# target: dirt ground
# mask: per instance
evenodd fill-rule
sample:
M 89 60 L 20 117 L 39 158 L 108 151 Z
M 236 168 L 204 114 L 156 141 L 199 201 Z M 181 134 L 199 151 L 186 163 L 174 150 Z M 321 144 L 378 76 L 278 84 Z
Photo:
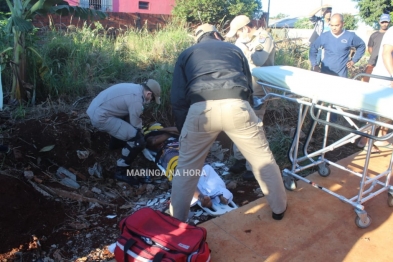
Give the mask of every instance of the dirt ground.
M 170 186 L 166 179 L 155 179 L 153 184 L 146 187 L 132 188 L 123 183 L 118 183 L 111 178 L 114 172 L 116 160 L 120 154 L 120 150 L 111 151 L 108 149 L 109 135 L 92 129 L 84 108 L 45 113 L 29 116 L 21 120 L 15 120 L 5 112 L 0 116 L 1 136 L 2 144 L 8 146 L 10 152 L 0 152 L 1 165 L 0 174 L 0 261 L 109 261 L 114 256 L 107 250 L 107 246 L 116 241 L 119 231 L 117 225 L 120 220 L 139 208 L 147 205 L 154 198 L 165 199 L 152 208 L 164 210 L 168 205 Z M 232 190 L 235 203 L 240 206 L 261 197 L 257 183 L 243 181 L 239 175 L 228 175 L 223 177 L 225 182 L 233 182 L 237 185 Z M 76 189 L 61 183 L 68 171 L 76 175 L 76 181 L 80 187 Z M 154 168 L 154 164 L 141 156 L 135 164 L 142 167 Z M 204 221 L 212 217 L 203 215 L 195 219 Z M 101 166 L 102 172 L 93 173 L 96 166 Z M 224 159 L 228 160 L 229 150 Z

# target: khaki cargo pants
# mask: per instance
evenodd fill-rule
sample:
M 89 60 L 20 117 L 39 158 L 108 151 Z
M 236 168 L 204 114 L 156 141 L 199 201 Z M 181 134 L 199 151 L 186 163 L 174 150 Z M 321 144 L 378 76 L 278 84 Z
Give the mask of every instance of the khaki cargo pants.
M 286 194 L 279 168 L 274 159 L 264 132 L 262 124 L 247 101 L 236 99 L 224 99 L 222 100 L 213 100 L 195 103 L 190 108 L 180 136 L 180 152 L 177 169 L 173 177 L 172 186 L 170 211 L 173 216 L 183 221 L 187 221 L 189 210 L 189 206 L 194 192 L 197 187 L 199 176 L 210 148 L 210 147 L 220 132 L 224 131 L 234 143 L 238 145 L 240 151 L 250 163 L 254 174 L 258 183 L 262 190 L 273 212 L 278 214 L 284 212 L 286 208 L 287 202 Z

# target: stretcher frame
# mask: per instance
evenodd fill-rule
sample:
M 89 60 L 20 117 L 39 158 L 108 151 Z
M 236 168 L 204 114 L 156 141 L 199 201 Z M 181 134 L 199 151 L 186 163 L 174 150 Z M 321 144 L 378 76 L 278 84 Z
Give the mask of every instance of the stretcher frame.
M 367 228 L 371 223 L 371 218 L 367 213 L 363 204 L 369 200 L 384 192 L 388 192 L 388 206 L 393 207 L 393 186 L 390 185 L 390 179 L 392 171 L 393 159 L 393 149 L 390 159 L 388 169 L 372 177 L 368 176 L 368 169 L 370 158 L 372 151 L 372 146 L 368 146 L 363 169 L 361 173 L 354 171 L 325 158 L 325 154 L 349 143 L 353 143 L 362 136 L 369 138 L 369 145 L 373 145 L 373 141 L 386 141 L 393 136 L 393 125 L 373 119 L 367 118 L 368 111 L 332 105 L 313 98 L 302 97 L 292 92 L 288 88 L 268 83 L 260 80 L 256 81 L 261 85 L 265 92 L 265 96 L 257 101 L 257 105 L 261 106 L 266 100 L 283 99 L 299 104 L 299 109 L 296 129 L 291 146 L 288 153 L 289 160 L 292 164 L 291 169 L 284 169 L 282 173 L 284 185 L 286 189 L 292 191 L 296 189 L 297 185 L 296 181 L 300 180 L 337 198 L 353 207 L 356 214 L 355 223 L 359 228 Z M 358 193 L 355 196 L 348 198 L 338 194 L 300 175 L 298 173 L 317 166 L 319 175 L 323 177 L 329 176 L 331 172 L 330 165 L 350 173 L 360 178 L 360 184 Z M 321 124 L 325 126 L 322 148 L 309 153 L 309 145 L 317 124 Z M 299 146 L 301 141 L 300 137 L 300 133 L 308 112 L 313 120 L 310 130 L 304 139 L 305 140 L 302 152 L 300 151 Z M 350 133 L 332 144 L 327 144 L 330 127 L 339 129 L 350 132 Z M 330 122 L 330 118 L 332 113 L 343 116 L 344 118 L 351 127 L 344 126 L 337 123 Z M 381 137 L 374 136 L 377 126 L 387 127 L 391 132 Z M 389 78 L 367 74 L 359 74 L 355 78 L 362 76 L 368 76 L 386 80 L 393 80 Z M 360 127 L 355 124 L 352 120 L 357 120 L 366 125 Z M 326 119 L 322 119 L 322 112 L 326 111 Z M 301 165 L 306 161 L 311 163 Z M 300 152 L 304 155 L 300 156 Z

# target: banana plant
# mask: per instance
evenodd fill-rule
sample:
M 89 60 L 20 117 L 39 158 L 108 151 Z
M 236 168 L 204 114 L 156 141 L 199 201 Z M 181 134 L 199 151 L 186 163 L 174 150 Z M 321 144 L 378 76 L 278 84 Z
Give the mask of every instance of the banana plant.
M 11 94 L 11 99 L 21 103 L 23 98 L 26 96 L 24 85 L 27 81 L 26 76 L 26 56 L 27 50 L 31 51 L 42 63 L 42 58 L 37 50 L 34 49 L 33 46 L 26 46 L 26 34 L 32 32 L 34 28 L 32 21 L 36 15 L 54 14 L 67 15 L 71 15 L 82 18 L 80 19 L 97 18 L 102 19 L 107 16 L 104 12 L 76 6 L 71 6 L 66 2 L 62 0 L 6 0 L 7 4 L 9 7 L 11 15 L 8 20 L 5 30 L 6 34 L 13 36 L 13 47 L 4 50 L 0 52 L 0 56 L 4 56 L 7 52 L 12 52 L 12 58 L 8 63 L 11 67 L 13 75 Z M 39 71 L 42 77 L 46 70 L 41 67 Z

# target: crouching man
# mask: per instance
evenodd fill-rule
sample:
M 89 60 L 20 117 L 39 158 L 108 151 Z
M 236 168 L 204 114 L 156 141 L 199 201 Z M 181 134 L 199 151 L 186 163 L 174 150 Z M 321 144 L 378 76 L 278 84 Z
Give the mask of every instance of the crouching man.
M 117 180 L 129 183 L 131 185 L 136 185 L 140 183 L 135 177 L 127 176 L 127 170 L 132 162 L 143 149 L 145 146 L 145 142 L 143 134 L 141 131 L 142 125 L 142 121 L 140 117 L 143 111 L 144 106 L 152 101 L 160 105 L 160 100 L 161 88 L 158 82 L 152 79 L 141 84 L 127 83 L 116 84 L 104 90 L 95 97 L 88 108 L 87 113 L 90 118 L 92 125 L 101 131 L 109 133 L 112 138 L 111 142 L 116 141 L 121 141 L 124 146 L 122 150 L 122 157 L 117 160 L 117 166 L 114 177 Z

